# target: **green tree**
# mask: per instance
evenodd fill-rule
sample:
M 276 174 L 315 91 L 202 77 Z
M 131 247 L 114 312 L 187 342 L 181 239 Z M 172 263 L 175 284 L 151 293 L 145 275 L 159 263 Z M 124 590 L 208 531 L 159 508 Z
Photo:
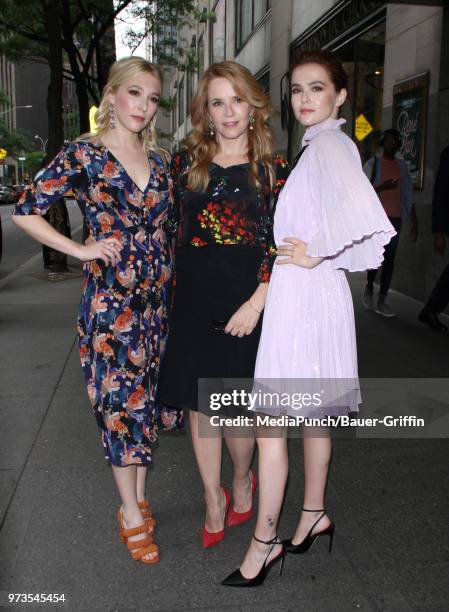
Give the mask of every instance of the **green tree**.
M 5 122 L 0 119 L 0 147 L 7 151 L 8 156 L 12 157 L 16 157 L 26 150 L 30 150 L 34 148 L 34 144 L 30 133 L 26 130 L 16 129 L 11 132 Z
M 63 142 L 62 98 L 63 77 L 71 79 L 75 85 L 79 110 L 80 132 L 89 131 L 89 102 L 98 103 L 106 78 L 108 67 L 102 42 L 111 32 L 115 19 L 119 17 L 126 22 L 125 9 L 132 6 L 130 17 L 143 16 L 146 21 L 144 36 L 163 28 L 163 20 L 157 10 L 162 5 L 169 7 L 169 13 L 180 20 L 194 10 L 194 0 L 166 0 L 153 3 L 129 0 L 31 0 L 19 3 L 15 0 L 0 0 L 0 51 L 13 61 L 29 60 L 47 63 L 50 69 L 50 81 L 47 103 L 49 122 L 48 154 L 53 155 Z

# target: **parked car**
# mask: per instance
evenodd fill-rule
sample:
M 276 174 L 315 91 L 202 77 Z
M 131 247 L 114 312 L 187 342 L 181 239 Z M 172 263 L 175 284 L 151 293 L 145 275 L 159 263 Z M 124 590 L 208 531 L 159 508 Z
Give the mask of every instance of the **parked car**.
M 8 187 L 4 185 L 0 185 L 0 203 L 11 203 L 15 201 L 14 198 L 12 190 Z
M 13 185 L 8 185 L 6 186 L 10 189 L 12 198 L 13 198 L 13 202 L 15 203 L 19 200 L 21 192 Z

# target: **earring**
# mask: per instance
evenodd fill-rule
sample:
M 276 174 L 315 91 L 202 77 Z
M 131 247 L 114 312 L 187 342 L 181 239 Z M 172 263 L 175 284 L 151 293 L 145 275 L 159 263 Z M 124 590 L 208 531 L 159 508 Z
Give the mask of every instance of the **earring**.
M 249 128 L 247 128 L 251 131 L 254 130 L 254 124 L 255 122 L 254 115 L 251 115 L 249 118 Z
M 209 126 L 209 133 L 212 138 L 215 134 L 215 130 L 214 129 L 215 127 L 212 121 L 209 121 L 208 128 Z
M 111 104 L 109 108 L 109 126 L 111 129 L 115 129 L 116 125 L 115 124 L 115 118 L 116 120 L 115 113 L 115 109 L 114 105 Z

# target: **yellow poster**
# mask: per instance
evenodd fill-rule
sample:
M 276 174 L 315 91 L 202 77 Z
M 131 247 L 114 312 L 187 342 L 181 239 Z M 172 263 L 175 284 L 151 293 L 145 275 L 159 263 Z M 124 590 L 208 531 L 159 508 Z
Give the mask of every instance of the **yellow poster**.
M 0 149 L 0 160 L 5 158 L 7 154 L 7 151 L 5 149 L 1 148 Z

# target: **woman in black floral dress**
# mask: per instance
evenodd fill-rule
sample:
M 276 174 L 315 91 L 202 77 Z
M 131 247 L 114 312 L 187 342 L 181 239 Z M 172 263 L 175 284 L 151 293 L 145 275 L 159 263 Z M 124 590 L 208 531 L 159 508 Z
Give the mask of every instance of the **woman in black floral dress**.
M 164 227 L 172 204 L 172 187 L 163 153 L 156 147 L 153 123 L 161 93 L 161 76 L 157 66 L 135 56 L 114 63 L 96 118 L 99 132 L 82 136 L 62 150 L 49 166 L 39 173 L 16 207 L 14 219 L 16 224 L 42 243 L 84 261 L 84 281 L 78 321 L 80 355 L 88 393 L 100 431 L 106 459 L 110 461 L 122 502 L 118 515 L 120 536 L 132 553 L 133 558 L 144 563 L 156 563 L 159 559 L 158 549 L 151 536 L 155 522 L 145 498 L 145 479 L 157 433 L 155 414 L 155 393 L 160 359 L 167 333 L 167 304 L 171 278 L 171 253 Z M 93 239 L 89 244 L 78 244 L 55 231 L 41 216 L 69 189 L 73 190 Z
M 234 62 L 227 61 L 210 66 L 200 80 L 191 111 L 193 129 L 185 153 L 177 154 L 172 161 L 176 215 L 173 220 L 176 246 L 176 288 L 168 342 L 161 369 L 158 391 L 161 401 L 172 407 L 189 408 L 193 446 L 205 490 L 207 510 L 202 536 L 203 547 L 211 547 L 222 540 L 231 495 L 221 485 L 221 429 L 212 425 L 207 403 L 198 400 L 198 379 L 208 379 L 200 386 L 209 393 L 230 390 L 227 379 L 240 378 L 252 379 L 261 327 L 261 316 L 275 252 L 272 230 L 272 203 L 287 177 L 287 164 L 281 159 L 272 159 L 271 135 L 266 123 L 271 111 L 269 99 L 247 69 Z M 234 465 L 233 504 L 226 521 L 228 526 L 240 524 L 251 517 L 256 476 L 250 469 L 255 444 L 252 430 L 248 428 L 224 427 L 223 432 Z M 240 414 L 236 406 L 226 410 L 229 416 Z

